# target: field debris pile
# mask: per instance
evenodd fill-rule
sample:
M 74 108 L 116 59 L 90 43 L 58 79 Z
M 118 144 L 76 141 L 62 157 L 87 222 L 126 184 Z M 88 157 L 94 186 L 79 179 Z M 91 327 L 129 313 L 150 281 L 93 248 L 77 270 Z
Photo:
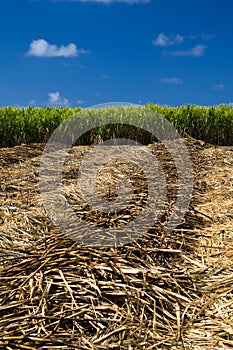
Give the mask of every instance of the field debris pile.
M 0 149 L 1 178 L 0 207 L 0 349 L 120 349 L 124 350 L 141 349 L 225 349 L 233 347 L 232 307 L 233 259 L 233 147 L 214 147 L 189 138 L 185 141 L 192 157 L 194 168 L 194 185 L 193 198 L 183 222 L 171 233 L 166 233 L 163 225 L 172 210 L 172 204 L 177 193 L 175 168 L 170 157 L 158 143 L 148 146 L 152 153 L 160 152 L 162 165 L 167 178 L 168 195 L 164 213 L 154 227 L 137 239 L 122 246 L 105 248 L 83 245 L 58 231 L 46 214 L 42 206 L 38 185 L 40 159 L 44 145 L 38 144 Z M 63 184 L 67 199 L 77 214 L 94 223 L 97 219 L 96 213 L 79 201 L 75 190 L 77 174 L 71 164 L 74 158 L 78 161 L 88 150 L 89 146 L 74 146 L 70 152 L 70 160 L 64 165 Z M 120 222 L 129 221 L 131 215 L 137 214 L 146 197 L 146 187 L 142 172 L 134 168 L 133 181 L 140 191 L 136 192 L 132 212 L 122 210 Z M 98 215 L 98 225 L 114 225 L 118 218 Z M 109 194 L 103 186 L 104 195 Z

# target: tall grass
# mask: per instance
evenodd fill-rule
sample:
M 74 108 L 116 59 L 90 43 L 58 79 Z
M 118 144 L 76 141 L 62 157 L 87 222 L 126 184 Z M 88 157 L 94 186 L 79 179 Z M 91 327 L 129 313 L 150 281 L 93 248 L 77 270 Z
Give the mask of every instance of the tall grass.
M 225 105 L 217 107 L 210 107 L 192 106 L 188 105 L 179 107 L 171 107 L 148 104 L 145 108 L 136 107 L 118 108 L 111 107 L 93 110 L 77 108 L 73 109 L 67 107 L 61 108 L 56 107 L 38 108 L 29 107 L 27 108 L 20 108 L 10 107 L 0 108 L 0 147 L 9 147 L 25 143 L 27 144 L 34 143 L 46 142 L 54 130 L 64 121 L 73 115 L 77 115 L 80 126 L 87 120 L 95 118 L 102 121 L 102 126 L 97 127 L 83 135 L 79 142 L 85 144 L 116 137 L 132 138 L 143 143 L 149 143 L 155 140 L 153 137 L 139 128 L 131 127 L 127 124 L 133 123 L 136 113 L 138 122 L 150 126 L 156 122 L 156 112 L 165 117 L 177 130 L 182 136 L 189 135 L 194 138 L 218 145 L 233 145 L 233 107 Z M 110 114 L 115 116 L 119 122 L 116 124 L 107 124 L 108 118 Z M 145 110 L 150 110 L 152 113 L 146 113 Z M 123 122 L 127 119 L 127 123 Z

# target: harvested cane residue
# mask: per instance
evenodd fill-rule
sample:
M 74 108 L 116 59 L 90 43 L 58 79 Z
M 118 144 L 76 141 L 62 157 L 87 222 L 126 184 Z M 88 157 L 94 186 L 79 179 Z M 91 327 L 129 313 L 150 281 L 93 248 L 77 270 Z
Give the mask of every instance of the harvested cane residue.
M 166 175 L 168 192 L 165 210 L 157 224 L 136 240 L 130 242 L 123 246 L 100 248 L 86 246 L 60 233 L 47 216 L 42 204 L 38 186 L 40 159 L 44 145 L 19 146 L 0 150 L 0 187 L 0 348 L 5 349 L 146 349 L 227 349 L 233 347 L 233 292 L 233 147 L 214 147 L 189 138 L 185 140 L 193 161 L 195 180 L 192 202 L 182 224 L 168 235 L 163 228 L 163 224 L 170 215 L 177 190 L 177 176 L 173 161 L 160 144 L 148 145 L 151 152 L 159 154 L 161 164 Z M 112 226 L 128 222 L 132 215 L 137 215 L 146 200 L 147 190 L 144 174 L 138 167 L 130 169 L 128 175 L 136 187 L 133 205 L 118 216 L 100 215 L 82 202 L 77 190 L 77 169 L 84 154 L 88 151 L 90 147 L 78 146 L 70 149 L 70 159 L 64 164 L 63 181 L 66 198 L 77 214 L 91 223 L 98 222 L 99 226 Z M 112 200 L 117 197 L 114 191 L 115 179 L 124 166 L 119 162 L 119 169 L 111 174 L 112 184 L 103 176 L 98 186 L 104 196 Z M 89 232 L 80 232 L 79 237 Z M 73 167 L 75 158 L 77 168 Z

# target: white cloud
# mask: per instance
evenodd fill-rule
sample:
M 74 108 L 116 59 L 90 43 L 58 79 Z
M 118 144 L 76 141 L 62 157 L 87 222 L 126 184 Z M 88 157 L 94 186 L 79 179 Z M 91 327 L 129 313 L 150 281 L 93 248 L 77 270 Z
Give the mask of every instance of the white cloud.
M 61 46 L 53 45 L 49 44 L 46 40 L 42 39 L 38 39 L 40 40 L 35 40 L 31 42 L 29 49 L 27 53 L 28 56 L 45 57 L 76 57 L 82 54 L 86 54 L 90 52 L 89 51 L 82 49 L 78 49 L 76 45 L 72 43 L 71 43 L 66 46 Z
M 87 2 L 98 3 L 106 4 L 119 3 L 125 3 L 130 5 L 135 4 L 145 4 L 150 3 L 150 0 L 70 0 L 73 1 Z
M 36 101 L 37 100 L 33 99 L 29 101 L 29 105 L 31 106 L 35 106 L 36 105 Z
M 204 45 L 198 45 L 192 48 L 193 49 L 179 51 L 175 51 L 170 54 L 173 56 L 188 56 L 199 57 L 204 56 L 206 48 L 206 46 Z
M 81 105 L 85 103 L 85 101 L 81 99 L 78 99 L 76 102 L 77 105 Z
M 52 92 L 48 93 L 49 100 L 49 104 L 56 105 L 68 105 L 69 103 L 68 99 L 64 98 L 62 98 L 62 97 L 58 91 L 54 92 Z
M 168 46 L 172 46 L 182 44 L 184 41 L 184 37 L 179 34 L 174 35 L 170 36 L 168 36 L 164 33 L 163 32 L 159 34 L 158 35 L 152 42 L 153 45 L 158 46 L 164 47 Z
M 151 0 L 49 0 L 47 1 L 54 2 L 77 2 L 98 3 L 107 5 L 115 3 L 124 3 L 129 5 L 136 4 L 146 4 L 151 2 Z
M 219 84 L 217 84 L 212 87 L 213 90 L 221 90 L 225 89 L 225 85 L 221 83 Z
M 111 78 L 110 75 L 106 74 L 105 74 L 101 76 L 101 79 L 106 80 L 106 79 L 110 79 Z
M 200 34 L 190 35 L 187 37 L 191 40 L 195 40 L 199 39 L 197 40 L 203 39 L 201 40 L 207 41 L 211 40 L 215 38 L 215 35 L 207 33 L 208 32 L 203 32 Z
M 160 82 L 170 84 L 179 85 L 183 83 L 182 79 L 175 77 L 167 78 L 169 77 L 163 77 L 165 78 L 162 78 L 161 77 Z

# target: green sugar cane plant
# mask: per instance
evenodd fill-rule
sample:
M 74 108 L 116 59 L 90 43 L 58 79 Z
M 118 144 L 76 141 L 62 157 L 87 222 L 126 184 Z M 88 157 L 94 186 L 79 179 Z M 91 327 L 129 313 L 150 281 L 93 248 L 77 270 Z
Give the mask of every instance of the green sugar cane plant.
M 143 121 L 144 125 L 156 125 L 157 119 L 159 114 L 166 118 L 177 130 L 182 136 L 189 135 L 194 138 L 218 145 L 233 145 L 233 107 L 228 105 L 221 105 L 218 107 L 207 107 L 187 105 L 188 106 L 175 107 L 161 106 L 149 104 L 144 107 L 110 107 L 98 109 L 87 109 L 63 107 L 64 108 L 55 107 L 35 108 L 31 107 L 25 108 L 8 107 L 0 108 L 0 147 L 10 147 L 24 143 L 29 144 L 31 143 L 46 142 L 54 130 L 64 121 L 79 123 L 80 127 L 89 123 L 91 128 L 95 119 L 101 121 L 100 125 L 81 137 L 80 142 L 86 144 L 97 143 L 107 139 L 118 137 L 131 139 L 146 144 L 155 141 L 149 134 L 139 128 L 132 127 L 135 115 L 136 108 L 139 125 Z M 109 124 L 109 115 L 114 116 L 117 123 Z M 152 113 L 145 113 L 145 109 L 150 109 Z M 69 122 L 64 128 L 64 131 L 68 129 Z M 74 134 L 69 136 L 74 138 Z M 160 125 L 162 129 L 164 125 Z

